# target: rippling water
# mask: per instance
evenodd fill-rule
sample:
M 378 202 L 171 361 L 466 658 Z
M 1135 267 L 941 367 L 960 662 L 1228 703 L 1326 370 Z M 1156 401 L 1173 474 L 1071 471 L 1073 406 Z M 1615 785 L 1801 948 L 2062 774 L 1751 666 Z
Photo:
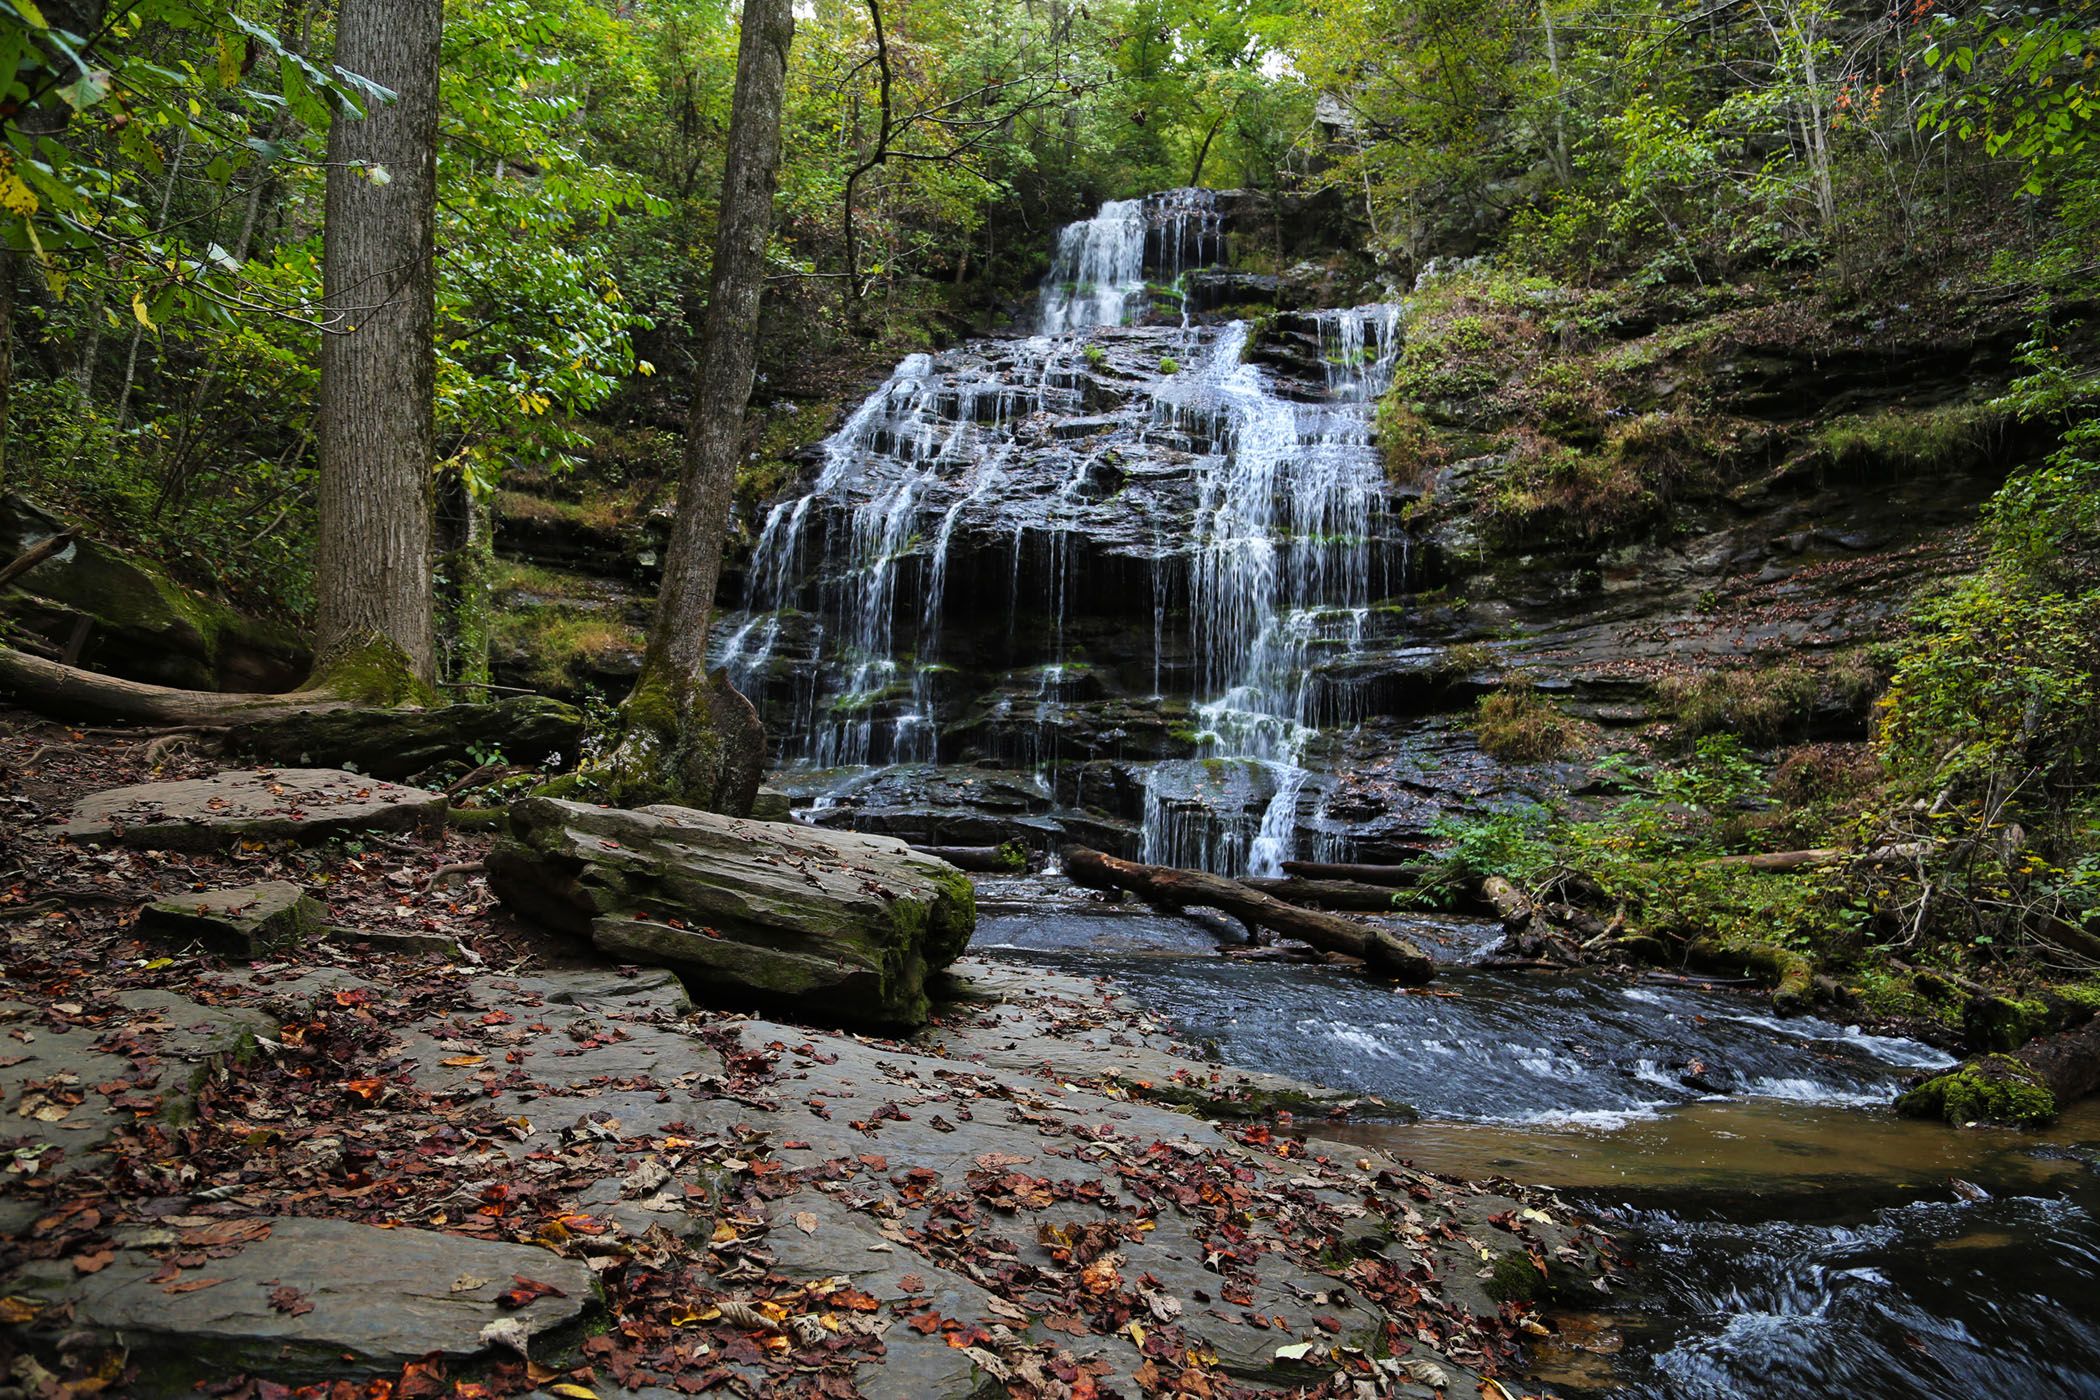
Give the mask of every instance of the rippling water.
M 1623 1395 L 1661 1400 L 1798 1400 L 1965 1400 L 1969 1397 L 2100 1397 L 2100 1107 L 2083 1106 L 2049 1135 L 1953 1130 L 1893 1118 L 1884 1105 L 1906 1075 L 1952 1062 L 1938 1049 L 1813 1017 L 1774 1018 L 1760 999 L 1717 989 L 1487 972 L 1462 965 L 1495 931 L 1465 920 L 1415 919 L 1405 930 L 1451 963 L 1431 989 L 1399 990 L 1321 965 L 1226 960 L 1216 953 L 1235 927 L 1056 898 L 1018 886 L 1018 903 L 991 889 L 975 946 L 980 953 L 1106 977 L 1220 1059 L 1414 1105 L 1426 1121 L 1324 1125 L 1320 1132 L 1379 1145 L 1437 1171 L 1509 1175 L 1566 1188 L 1572 1200 L 1621 1233 L 1626 1283 L 1593 1314 L 1561 1313 L 1561 1344 L 1540 1349 L 1540 1377 L 1565 1396 Z

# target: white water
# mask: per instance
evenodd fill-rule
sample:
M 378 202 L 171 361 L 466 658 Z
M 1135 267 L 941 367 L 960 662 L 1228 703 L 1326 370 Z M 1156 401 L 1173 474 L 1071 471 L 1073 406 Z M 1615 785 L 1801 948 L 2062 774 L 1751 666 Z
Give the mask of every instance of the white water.
M 1368 307 L 1317 316 L 1328 394 L 1319 404 L 1286 400 L 1245 356 L 1246 324 L 1165 332 L 1119 330 L 1153 307 L 1155 284 L 1174 286 L 1223 255 L 1222 224 L 1209 194 L 1183 191 L 1116 202 L 1059 233 L 1034 335 L 908 357 L 823 445 L 821 466 L 808 492 L 771 507 L 749 566 L 744 615 L 727 620 L 715 659 L 761 708 L 789 763 L 822 771 L 952 761 L 944 749 L 943 677 L 955 666 L 979 673 L 987 661 L 943 645 L 957 540 L 1010 539 L 1005 605 L 1012 680 L 991 713 L 1003 762 L 1034 768 L 1046 792 L 1055 790 L 1073 687 L 1085 679 L 1066 641 L 1078 549 L 1100 525 L 1102 452 L 1064 444 L 1094 432 L 1084 394 L 1104 336 L 1123 353 L 1112 377 L 1138 384 L 1139 401 L 1119 419 L 1137 451 L 1192 451 L 1193 511 L 1152 530 L 1153 693 L 1162 692 L 1173 602 L 1186 598 L 1186 640 L 1195 663 L 1188 699 L 1207 769 L 1195 784 L 1184 760 L 1160 764 L 1144 782 L 1144 852 L 1152 860 L 1270 874 L 1296 851 L 1304 806 L 1324 803 L 1325 787 L 1303 764 L 1320 729 L 1355 722 L 1348 698 L 1317 681 L 1313 661 L 1347 655 L 1359 646 L 1375 592 L 1370 543 L 1384 500 L 1369 418 L 1398 348 L 1398 307 Z M 1036 619 L 1048 619 L 1040 654 L 1024 657 Z

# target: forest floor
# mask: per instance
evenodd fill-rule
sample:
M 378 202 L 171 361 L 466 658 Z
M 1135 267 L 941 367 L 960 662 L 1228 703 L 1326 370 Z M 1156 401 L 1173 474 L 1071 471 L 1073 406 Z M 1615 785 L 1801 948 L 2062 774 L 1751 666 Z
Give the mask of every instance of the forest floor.
M 464 832 L 262 842 L 197 855 L 72 841 L 53 830 L 82 795 L 130 783 L 209 775 L 214 759 L 0 711 L 0 928 L 7 937 L 0 1012 L 0 1360 L 17 1395 L 436 1396 L 446 1395 L 1226 1396 L 1257 1394 L 1517 1396 L 1524 1343 L 1549 1330 L 1531 1297 L 1609 1286 L 1612 1246 L 1548 1193 L 1427 1175 L 1375 1151 L 1319 1140 L 1316 1120 L 1357 1106 L 1335 1093 L 1203 1062 L 1104 984 L 965 958 L 933 1027 L 909 1040 L 883 1039 L 695 1007 L 669 972 L 619 967 L 511 918 L 470 869 L 494 837 Z M 257 961 L 159 939 L 137 921 L 153 899 L 285 879 L 326 903 L 327 935 Z

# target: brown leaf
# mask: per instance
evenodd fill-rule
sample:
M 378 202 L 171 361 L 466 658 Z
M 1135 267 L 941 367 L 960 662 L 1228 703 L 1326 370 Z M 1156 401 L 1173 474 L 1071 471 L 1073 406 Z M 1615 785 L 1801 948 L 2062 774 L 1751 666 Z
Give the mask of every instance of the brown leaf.
M 567 1297 L 564 1292 L 552 1285 L 520 1275 L 514 1275 L 514 1286 L 501 1293 L 495 1301 L 500 1308 L 517 1310 L 542 1297 Z
M 114 1249 L 106 1248 L 74 1257 L 73 1264 L 77 1272 L 84 1275 L 97 1273 L 114 1260 Z
M 225 1277 L 207 1277 L 209 1278 L 189 1279 L 167 1285 L 161 1290 L 167 1294 L 184 1294 L 215 1286 L 226 1281 Z
M 314 1303 L 296 1287 L 288 1284 L 279 1286 L 270 1293 L 269 1301 L 273 1309 L 290 1316 L 301 1316 L 314 1310 Z

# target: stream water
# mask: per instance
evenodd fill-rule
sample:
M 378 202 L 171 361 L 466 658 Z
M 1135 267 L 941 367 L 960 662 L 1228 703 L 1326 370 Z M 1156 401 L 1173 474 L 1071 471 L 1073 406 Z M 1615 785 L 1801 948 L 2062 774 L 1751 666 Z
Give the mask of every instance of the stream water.
M 1621 1236 L 1628 1282 L 1594 1311 L 1562 1311 L 1558 1337 L 1537 1353 L 1538 1376 L 1560 1393 L 1690 1398 L 2100 1396 L 2100 1108 L 2078 1110 L 2046 1134 L 1951 1129 L 1897 1119 L 1883 1106 L 1907 1073 L 1951 1062 L 1934 1048 L 1816 1018 L 1775 1019 L 1761 1003 L 1729 990 L 1487 971 L 1464 966 L 1492 934 L 1467 919 L 1408 918 L 1406 931 L 1450 961 L 1432 989 L 1399 990 L 1318 965 L 1221 959 L 1218 932 L 1196 921 L 1101 905 L 1051 891 L 1046 882 L 988 882 L 976 952 L 1108 979 L 1219 1059 L 1410 1104 L 1423 1118 L 1318 1126 L 1319 1135 L 1374 1144 L 1436 1171 L 1549 1184 Z

